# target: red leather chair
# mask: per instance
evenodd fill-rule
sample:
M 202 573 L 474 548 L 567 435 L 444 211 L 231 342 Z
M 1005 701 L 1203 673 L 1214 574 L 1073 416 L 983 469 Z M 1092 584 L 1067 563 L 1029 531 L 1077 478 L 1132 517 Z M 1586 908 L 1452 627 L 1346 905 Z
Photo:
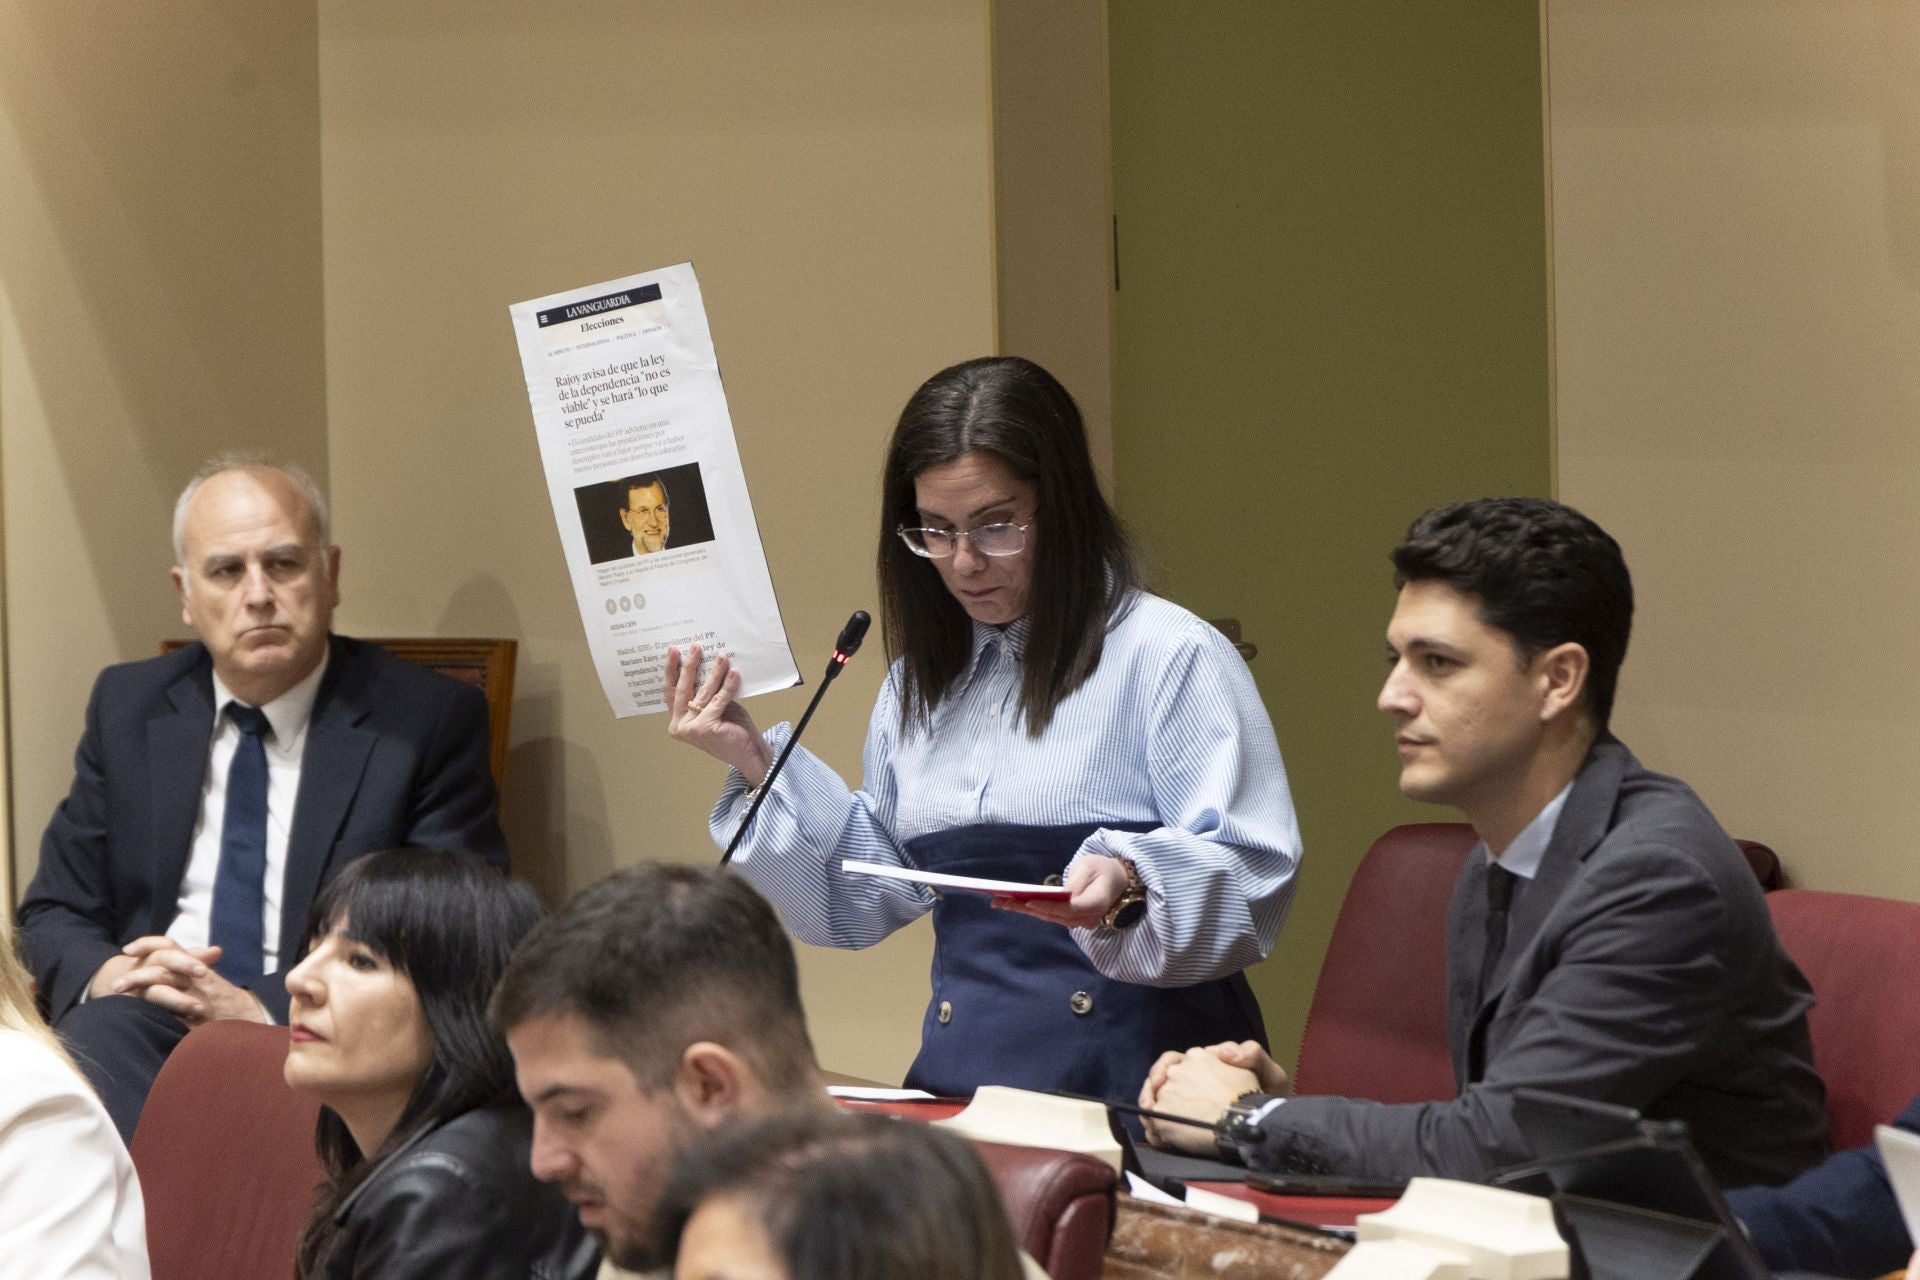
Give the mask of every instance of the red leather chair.
M 239 1022 L 215 1022 L 192 1031 L 173 1052 L 150 1093 L 130 1151 L 144 1192 L 153 1280 L 288 1280 L 295 1249 L 322 1173 L 313 1149 L 317 1104 L 285 1086 L 281 1073 L 287 1046 L 286 1029 Z M 1056 1280 L 1097 1280 L 1114 1218 L 1115 1173 L 1094 1157 L 1049 1150 L 979 1144 L 979 1149 L 1002 1192 L 1018 1242 Z
M 1915 996 L 1916 975 L 1920 975 L 1920 904 L 1858 895 L 1794 889 L 1769 894 L 1768 902 L 1779 939 L 1812 985 L 1817 1002 L 1809 1017 L 1816 1066 L 1825 1080 L 1832 1143 L 1837 1151 L 1870 1143 L 1874 1125 L 1888 1123 L 1920 1094 L 1920 999 Z
M 197 1028 L 180 1042 L 157 1077 L 130 1149 L 143 1190 L 153 1280 L 289 1280 L 298 1234 L 306 1221 L 322 1172 L 313 1148 L 317 1104 L 286 1087 L 280 1075 L 288 1046 L 286 1028 L 223 1020 Z
M 1094 1280 L 1102 1274 L 1106 1249 L 1114 1227 L 1118 1176 L 1107 1163 L 1091 1156 L 1046 1149 L 977 1142 L 976 1146 L 997 1183 L 1019 1245 L 1056 1280 Z M 841 1099 L 842 1110 L 887 1114 L 903 1120 L 925 1123 L 950 1118 L 964 1109 L 964 1103 L 952 1100 L 876 1102 Z
M 1094 1280 L 1101 1275 L 1114 1220 L 1115 1172 L 1106 1162 L 1087 1155 L 990 1143 L 975 1144 L 997 1183 L 1018 1243 L 1055 1280 Z
M 1457 874 L 1478 839 L 1465 823 L 1431 823 L 1396 826 L 1375 841 L 1356 871 L 1336 921 L 1305 1024 L 1295 1078 L 1297 1092 L 1345 1095 L 1385 1102 L 1419 1102 L 1451 1098 L 1456 1092 L 1446 1035 L 1445 964 L 1448 908 Z

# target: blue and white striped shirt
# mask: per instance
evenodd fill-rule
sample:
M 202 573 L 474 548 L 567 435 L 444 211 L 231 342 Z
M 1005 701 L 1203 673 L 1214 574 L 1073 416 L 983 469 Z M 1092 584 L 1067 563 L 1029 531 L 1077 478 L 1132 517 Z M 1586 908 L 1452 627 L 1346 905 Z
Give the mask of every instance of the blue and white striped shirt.
M 734 865 L 779 907 L 790 930 L 808 944 L 849 948 L 869 946 L 932 908 L 933 896 L 918 885 L 842 873 L 842 858 L 911 866 L 902 845 L 924 834 L 983 822 L 1051 826 L 1099 822 L 1160 825 L 1147 833 L 1096 830 L 1079 852 L 1129 858 L 1148 891 L 1148 911 L 1132 930 L 1076 929 L 1073 937 L 1098 970 L 1111 979 L 1169 987 L 1195 984 L 1239 971 L 1267 955 L 1289 909 L 1302 848 L 1283 764 L 1270 721 L 1244 662 L 1214 627 L 1168 601 L 1138 592 L 1109 632 L 1096 672 L 1058 706 L 1046 731 L 1037 740 L 1025 731 L 1019 710 L 1020 652 L 1030 626 L 1025 618 L 1003 629 L 975 622 L 971 662 L 933 713 L 931 727 L 900 733 L 897 664 L 883 685 L 864 746 L 864 789 L 854 793 L 821 759 L 798 747 L 764 803 Z M 734 772 L 710 818 L 714 839 L 723 846 L 745 810 L 746 780 Z M 765 735 L 777 752 L 791 733 L 783 723 Z

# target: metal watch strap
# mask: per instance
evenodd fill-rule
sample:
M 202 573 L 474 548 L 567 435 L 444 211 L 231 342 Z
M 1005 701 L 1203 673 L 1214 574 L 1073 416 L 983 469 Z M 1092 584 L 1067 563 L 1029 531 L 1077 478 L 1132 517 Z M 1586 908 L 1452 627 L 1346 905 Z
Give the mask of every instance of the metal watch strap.
M 1127 885 L 1119 899 L 1111 906 L 1101 922 L 1106 928 L 1123 930 L 1134 926 L 1144 914 L 1146 899 L 1145 885 L 1134 863 L 1128 858 L 1117 858 L 1127 877 Z
M 1256 1089 L 1244 1093 L 1229 1104 L 1215 1128 L 1215 1144 L 1223 1158 L 1235 1162 L 1242 1161 L 1242 1147 L 1262 1145 L 1266 1137 L 1259 1128 L 1259 1122 L 1285 1099 Z

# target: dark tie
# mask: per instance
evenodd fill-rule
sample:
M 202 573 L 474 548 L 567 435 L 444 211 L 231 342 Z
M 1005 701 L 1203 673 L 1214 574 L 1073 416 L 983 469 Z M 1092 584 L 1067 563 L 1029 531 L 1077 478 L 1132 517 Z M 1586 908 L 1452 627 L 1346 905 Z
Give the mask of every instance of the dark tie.
M 1503 953 L 1507 938 L 1509 908 L 1517 876 L 1495 863 L 1489 866 L 1487 876 L 1488 909 L 1486 921 L 1487 933 L 1480 979 L 1480 997 L 1484 1001 L 1491 989 L 1493 975 Z
M 225 810 L 212 910 L 210 941 L 224 949 L 216 970 L 230 982 L 243 986 L 261 976 L 263 967 L 263 915 L 268 807 L 268 772 L 263 739 L 272 731 L 262 710 L 231 701 L 224 710 L 242 733 L 227 775 Z

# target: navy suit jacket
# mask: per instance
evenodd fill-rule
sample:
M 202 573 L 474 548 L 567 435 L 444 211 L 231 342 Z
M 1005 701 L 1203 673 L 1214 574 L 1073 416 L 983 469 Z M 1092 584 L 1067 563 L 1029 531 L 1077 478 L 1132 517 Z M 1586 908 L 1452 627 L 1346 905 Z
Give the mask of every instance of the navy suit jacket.
M 76 1004 L 99 966 L 137 936 L 166 933 L 174 918 L 202 796 L 214 724 L 211 658 L 197 642 L 162 657 L 109 667 L 94 684 L 71 787 L 43 835 L 39 867 L 19 910 L 28 961 L 52 1019 Z M 477 689 L 357 641 L 337 635 L 309 723 L 282 888 L 280 957 L 289 968 L 318 887 L 356 855 L 402 845 L 428 845 L 466 852 L 506 869 L 509 855 L 497 819 L 485 700 Z M 282 973 L 269 973 L 249 986 L 278 1021 L 285 1022 L 288 1000 Z
M 1728 1193 L 1728 1203 L 1747 1228 L 1764 1261 L 1773 1269 L 1810 1271 L 1843 1277 L 1875 1277 L 1901 1268 L 1914 1250 L 1878 1149 L 1870 1145 L 1840 1152 L 1783 1187 L 1750 1187 Z M 1894 1123 L 1902 1128 L 1920 1133 L 1920 1098 L 1916 1098 Z

